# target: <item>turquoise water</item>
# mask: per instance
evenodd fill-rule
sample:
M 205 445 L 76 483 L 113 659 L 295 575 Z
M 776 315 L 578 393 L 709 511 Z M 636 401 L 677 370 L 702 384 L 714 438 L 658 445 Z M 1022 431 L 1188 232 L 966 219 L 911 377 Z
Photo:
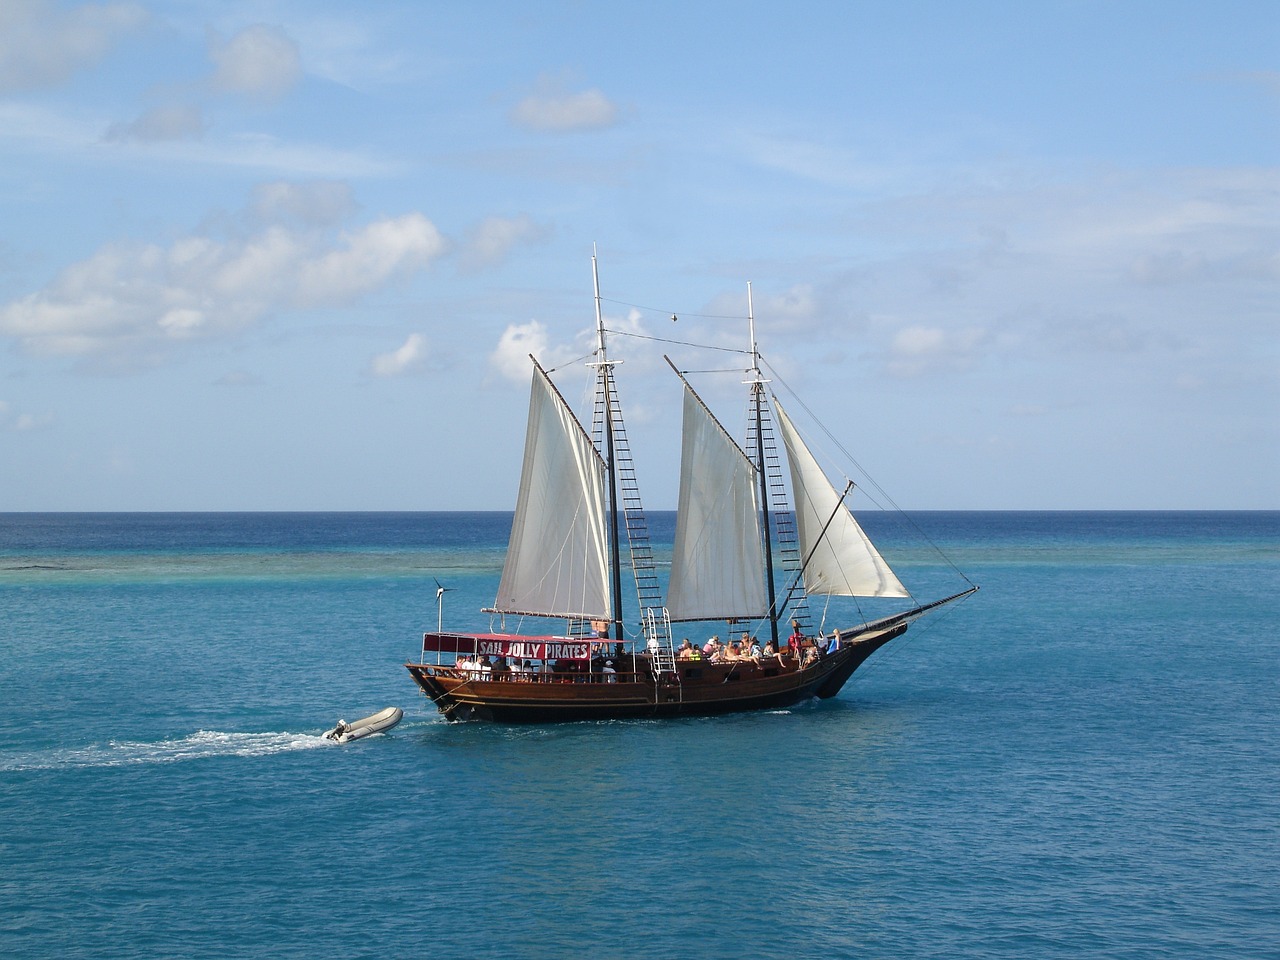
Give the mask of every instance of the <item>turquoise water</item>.
M 0 515 L 0 955 L 7 957 L 984 957 L 1280 957 L 1280 513 L 954 513 L 920 515 L 919 524 L 983 590 L 972 600 L 925 622 L 875 656 L 835 700 L 786 711 L 713 719 L 510 727 L 444 724 L 401 667 L 436 620 L 435 577 L 446 585 L 445 625 L 487 628 L 509 514 Z M 407 717 L 392 733 L 338 748 L 318 736 L 333 723 L 397 703 Z M 946 568 L 916 549 L 898 558 L 908 583 L 942 581 Z M 654 537 L 669 537 L 669 517 L 658 517 Z

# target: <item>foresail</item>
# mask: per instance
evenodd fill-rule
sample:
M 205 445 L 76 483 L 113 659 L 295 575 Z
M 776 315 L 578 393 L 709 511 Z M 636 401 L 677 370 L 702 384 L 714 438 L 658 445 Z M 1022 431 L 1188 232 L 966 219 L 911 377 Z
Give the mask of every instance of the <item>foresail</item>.
M 802 559 L 808 559 L 803 571 L 804 590 L 813 595 L 884 597 L 905 597 L 909 594 L 870 541 L 799 436 L 786 412 L 774 397 L 774 407 L 788 456 L 795 499 L 796 518 Z
M 494 609 L 500 612 L 607 619 L 610 614 L 605 503 L 605 466 L 594 445 L 543 370 L 535 363 L 521 480 L 507 556 Z
M 686 382 L 683 413 L 683 438 L 678 509 L 667 604 L 671 620 L 756 619 L 767 613 L 763 551 L 757 509 L 757 473 L 753 466 Z

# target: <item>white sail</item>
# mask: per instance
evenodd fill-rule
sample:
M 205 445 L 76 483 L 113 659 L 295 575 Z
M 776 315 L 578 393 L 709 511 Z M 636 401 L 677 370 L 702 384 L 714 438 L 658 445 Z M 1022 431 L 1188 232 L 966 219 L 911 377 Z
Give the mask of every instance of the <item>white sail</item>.
M 767 611 L 763 550 L 757 510 L 757 470 L 686 383 L 683 413 L 683 438 L 678 509 L 667 604 L 671 620 L 700 620 L 763 617 Z
M 870 541 L 797 433 L 791 421 L 775 396 L 774 406 L 790 464 L 802 561 L 808 559 L 802 574 L 806 592 L 815 595 L 882 597 L 905 597 L 909 594 Z
M 507 556 L 494 609 L 498 612 L 608 619 L 610 613 L 605 505 L 605 466 L 593 444 L 543 370 L 535 364 L 521 481 Z

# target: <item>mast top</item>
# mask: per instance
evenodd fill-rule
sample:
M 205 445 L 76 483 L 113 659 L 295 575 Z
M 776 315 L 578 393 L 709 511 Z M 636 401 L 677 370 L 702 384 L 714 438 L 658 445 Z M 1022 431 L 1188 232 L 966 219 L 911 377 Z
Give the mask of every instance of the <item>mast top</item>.
M 598 263 L 596 254 L 593 248 L 592 263 L 595 310 L 597 334 L 596 360 L 588 364 L 588 366 L 611 367 L 618 362 L 608 360 L 606 345 L 606 334 L 603 319 L 598 271 Z
M 742 382 L 758 387 L 770 381 L 763 378 L 760 366 L 760 357 L 755 334 L 752 294 L 752 284 L 748 280 L 747 286 L 749 332 L 749 350 L 752 366 L 747 372 L 750 378 Z

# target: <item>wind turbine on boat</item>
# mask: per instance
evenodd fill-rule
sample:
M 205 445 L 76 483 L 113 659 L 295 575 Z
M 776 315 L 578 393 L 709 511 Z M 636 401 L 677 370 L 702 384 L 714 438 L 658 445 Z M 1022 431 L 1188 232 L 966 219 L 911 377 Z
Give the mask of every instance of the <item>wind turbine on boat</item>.
M 438 632 L 443 632 L 442 627 L 443 595 L 453 588 L 445 588 L 434 576 L 433 578 L 437 586 L 436 596 L 438 609 Z

